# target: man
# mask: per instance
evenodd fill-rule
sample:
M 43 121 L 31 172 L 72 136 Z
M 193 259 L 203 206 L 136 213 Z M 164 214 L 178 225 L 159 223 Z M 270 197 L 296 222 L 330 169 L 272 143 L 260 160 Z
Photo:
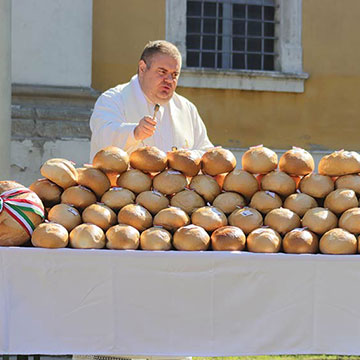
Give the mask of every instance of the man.
M 175 93 L 181 69 L 181 55 L 177 47 L 167 41 L 159 40 L 149 42 L 144 49 L 138 64 L 138 72 L 129 83 L 119 85 L 103 93 L 96 102 L 94 110 L 90 120 L 90 127 L 92 132 L 91 143 L 91 160 L 101 148 L 111 145 L 118 146 L 129 153 L 142 146 L 146 145 L 155 146 L 164 151 L 170 151 L 172 147 L 205 150 L 213 146 L 208 138 L 205 126 L 195 106 L 185 98 Z M 154 117 L 156 103 L 161 106 Z

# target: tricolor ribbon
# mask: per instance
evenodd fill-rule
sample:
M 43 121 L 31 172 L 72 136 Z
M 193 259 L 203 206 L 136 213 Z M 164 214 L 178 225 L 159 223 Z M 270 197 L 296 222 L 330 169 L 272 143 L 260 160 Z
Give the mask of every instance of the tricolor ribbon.
M 42 218 L 44 218 L 44 211 L 43 207 L 34 202 L 30 200 L 24 199 L 14 199 L 14 197 L 25 193 L 29 193 L 33 191 L 26 188 L 17 188 L 4 192 L 0 194 L 0 215 L 4 209 L 7 213 L 11 216 L 24 228 L 27 233 L 31 236 L 35 227 L 35 226 L 26 214 L 25 212 L 30 212 L 34 213 L 38 215 Z

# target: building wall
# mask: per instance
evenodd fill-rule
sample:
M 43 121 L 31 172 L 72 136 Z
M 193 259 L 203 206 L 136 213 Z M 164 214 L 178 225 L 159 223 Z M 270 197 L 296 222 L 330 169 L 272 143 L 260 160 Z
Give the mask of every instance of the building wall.
M 355 150 L 360 150 L 360 144 L 358 140 L 360 104 L 358 100 L 360 89 L 360 49 L 356 46 L 360 25 L 356 15 L 360 13 L 360 2 L 356 0 L 327 0 L 324 7 L 324 0 L 303 0 L 303 27 L 302 31 L 304 71 L 311 75 L 305 83 L 305 92 L 300 94 L 271 92 L 209 89 L 178 88 L 178 92 L 188 98 L 196 104 L 208 129 L 209 135 L 213 143 L 232 148 L 244 148 L 261 143 L 273 149 L 286 149 L 294 145 L 313 150 L 326 150 L 343 148 Z M 165 0 L 151 2 L 144 0 L 137 0 L 127 4 L 126 9 L 123 3 L 115 0 L 94 0 L 94 36 L 93 87 L 98 90 L 103 90 L 119 83 L 127 81 L 136 70 L 137 61 L 142 48 L 147 40 L 165 37 Z

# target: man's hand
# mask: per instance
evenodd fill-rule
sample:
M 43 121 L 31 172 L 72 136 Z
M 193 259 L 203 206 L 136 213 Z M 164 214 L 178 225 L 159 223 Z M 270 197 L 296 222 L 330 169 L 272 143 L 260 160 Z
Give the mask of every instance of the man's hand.
M 153 135 L 156 129 L 156 127 L 157 121 L 148 116 L 144 116 L 140 121 L 139 124 L 135 127 L 134 132 L 134 138 L 137 140 L 143 140 Z

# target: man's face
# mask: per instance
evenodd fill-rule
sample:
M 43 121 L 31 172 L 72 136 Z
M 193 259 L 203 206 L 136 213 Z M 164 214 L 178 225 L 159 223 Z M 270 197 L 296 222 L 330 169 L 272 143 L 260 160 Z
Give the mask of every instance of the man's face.
M 141 59 L 139 63 L 139 81 L 142 89 L 146 96 L 154 103 L 165 104 L 170 100 L 176 88 L 180 72 L 181 62 L 168 55 L 159 53 L 152 56 L 150 60 L 147 64 Z

